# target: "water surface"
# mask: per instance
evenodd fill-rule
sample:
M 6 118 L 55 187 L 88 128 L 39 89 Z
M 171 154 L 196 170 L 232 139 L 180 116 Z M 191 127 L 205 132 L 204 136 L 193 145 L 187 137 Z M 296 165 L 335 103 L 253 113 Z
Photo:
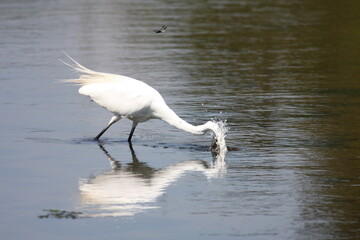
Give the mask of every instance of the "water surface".
M 0 145 L 1 236 L 6 239 L 302 239 L 360 239 L 359 215 L 360 107 L 359 5 L 358 1 L 252 1 L 114 1 L 48 1 L 0 1 L 0 82 L 1 86 L 0 109 L 2 131 Z M 125 142 L 132 124 L 124 119 L 111 127 L 100 144 L 91 140 L 111 118 L 111 114 L 77 93 L 77 87 L 60 83 L 61 79 L 73 78 L 76 74 L 57 60 L 65 58 L 64 51 L 82 64 L 94 70 L 122 74 L 142 80 L 159 90 L 171 108 L 190 123 L 199 124 L 214 118 L 226 120 L 228 125 L 227 144 L 239 151 L 229 151 L 220 162 L 206 147 L 211 144 L 211 136 L 194 136 L 176 129 L 156 119 L 139 125 L 135 133 L 132 148 Z M 83 212 L 78 219 L 38 218 L 46 209 Z M 166 33 L 154 34 L 163 25 L 168 25 Z

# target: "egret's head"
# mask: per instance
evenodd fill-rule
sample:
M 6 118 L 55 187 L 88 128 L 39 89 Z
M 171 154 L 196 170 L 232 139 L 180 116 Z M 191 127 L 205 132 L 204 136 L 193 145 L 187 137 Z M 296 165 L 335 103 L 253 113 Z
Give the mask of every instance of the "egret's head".
M 209 121 L 204 125 L 206 128 L 206 130 L 211 130 L 213 133 L 213 138 L 212 149 L 214 149 L 217 151 L 226 151 L 227 149 L 226 145 L 225 140 L 227 129 L 226 125 L 225 127 L 225 122 L 217 121 Z

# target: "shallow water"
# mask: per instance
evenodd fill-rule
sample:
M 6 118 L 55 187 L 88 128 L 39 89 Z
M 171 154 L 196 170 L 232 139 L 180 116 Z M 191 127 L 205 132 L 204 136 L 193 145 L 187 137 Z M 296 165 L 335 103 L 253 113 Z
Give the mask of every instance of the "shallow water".
M 360 74 L 358 1 L 335 2 L 321 1 L 122 1 L 107 0 L 103 1 L 39 1 L 0 1 L 0 8 L 0 106 L 2 137 L 0 144 L 0 186 L 1 200 L 0 235 L 5 239 L 308 239 L 359 239 L 360 135 Z M 83 65 L 99 71 L 123 74 L 142 80 L 159 90 L 171 108 L 187 121 L 196 125 L 215 118 L 227 121 L 228 130 L 226 142 L 232 150 L 222 156 L 213 155 L 208 149 L 212 136 L 194 136 L 155 120 L 139 125 L 131 148 L 126 141 L 132 124 L 126 120 L 119 121 L 106 132 L 100 143 L 91 140 L 111 118 L 111 114 L 77 93 L 77 87 L 59 82 L 76 75 L 58 60 L 66 58 L 63 52 L 68 53 Z M 37 218 L 49 213 L 49 209 L 81 212 L 76 219 Z M 166 33 L 154 34 L 163 25 L 168 25 Z

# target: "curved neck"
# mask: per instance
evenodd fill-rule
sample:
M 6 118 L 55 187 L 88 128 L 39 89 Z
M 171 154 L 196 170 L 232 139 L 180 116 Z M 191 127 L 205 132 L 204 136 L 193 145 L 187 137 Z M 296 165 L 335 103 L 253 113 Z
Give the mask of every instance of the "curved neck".
M 217 151 L 226 153 L 227 149 L 225 141 L 225 137 L 226 129 L 220 127 L 219 124 L 212 121 L 208 121 L 207 123 L 201 125 L 195 126 L 185 121 L 178 116 L 174 111 L 170 109 L 164 101 L 160 101 L 152 105 L 153 112 L 153 116 L 167 122 L 169 124 L 187 132 L 198 135 L 205 134 L 206 131 L 211 130 L 214 134 L 214 143 L 213 148 Z
M 182 119 L 172 110 L 166 104 L 161 107 L 161 112 L 158 112 L 157 117 L 175 127 L 190 133 L 200 135 L 205 133 L 205 132 L 210 129 L 204 125 L 205 124 L 201 125 L 195 126 L 189 123 Z

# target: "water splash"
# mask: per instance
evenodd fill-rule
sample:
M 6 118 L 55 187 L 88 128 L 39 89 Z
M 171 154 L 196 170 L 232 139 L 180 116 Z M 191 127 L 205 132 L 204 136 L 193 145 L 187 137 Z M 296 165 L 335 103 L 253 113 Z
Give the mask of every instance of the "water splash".
M 213 133 L 213 140 L 212 147 L 213 151 L 218 152 L 216 153 L 221 153 L 225 154 L 227 152 L 227 148 L 225 138 L 226 138 L 226 134 L 229 128 L 226 126 L 227 122 L 228 121 L 224 120 L 212 119 L 212 122 L 216 124 L 218 127 L 215 133 Z
M 223 120 L 212 119 L 212 122 L 216 124 L 218 126 L 217 130 L 213 135 L 212 151 L 213 155 L 213 162 L 212 162 L 210 167 L 205 173 L 208 179 L 219 177 L 223 177 L 226 172 L 226 166 L 225 157 L 228 150 L 225 139 L 226 138 L 226 134 L 229 128 L 226 125 L 226 120 L 222 121 Z

